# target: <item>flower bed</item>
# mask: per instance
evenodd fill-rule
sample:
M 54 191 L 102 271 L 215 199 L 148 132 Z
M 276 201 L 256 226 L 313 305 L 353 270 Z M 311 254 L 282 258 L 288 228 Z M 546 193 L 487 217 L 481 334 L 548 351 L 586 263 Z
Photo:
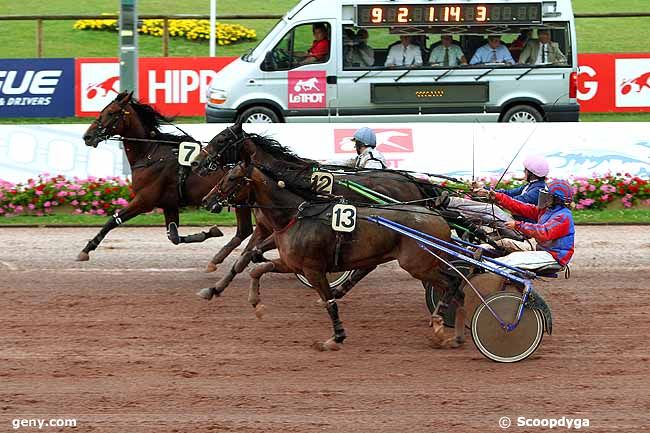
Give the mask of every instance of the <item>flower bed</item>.
M 208 40 L 210 33 L 210 24 L 208 20 L 185 19 L 168 19 L 169 37 L 181 37 L 193 41 Z M 256 39 L 256 31 L 239 24 L 234 24 L 216 23 L 216 39 L 218 45 L 228 45 L 242 41 L 250 41 Z M 73 27 L 78 30 L 91 30 L 114 31 L 118 31 L 118 21 L 109 19 L 99 19 L 95 20 L 80 20 L 76 21 Z M 163 33 L 163 19 L 155 19 L 153 20 L 142 20 L 138 28 L 139 33 L 158 37 L 162 37 Z
M 50 177 L 46 174 L 40 176 L 36 179 L 30 179 L 24 184 L 14 184 L 0 180 L 0 216 L 27 215 L 41 216 L 55 213 L 58 209 L 67 208 L 68 213 L 94 215 L 109 215 L 126 206 L 132 195 L 130 182 L 121 178 L 98 178 L 90 177 L 86 179 L 67 179 L 63 176 Z
M 60 212 L 56 209 L 64 209 L 72 214 L 109 215 L 124 207 L 133 196 L 130 181 L 120 178 L 94 178 L 80 179 L 76 178 L 68 179 L 63 176 L 51 176 L 44 174 L 35 179 L 31 179 L 25 184 L 15 184 L 0 180 L 0 216 L 27 215 L 40 216 Z M 607 207 L 619 207 L 628 208 L 639 205 L 650 206 L 650 184 L 648 180 L 626 174 L 609 174 L 605 176 L 590 179 L 584 178 L 571 179 L 574 188 L 576 209 L 603 209 Z M 500 183 L 499 188 L 509 189 L 521 185 L 520 181 L 505 179 Z M 484 179 L 485 183 L 495 185 L 496 179 Z

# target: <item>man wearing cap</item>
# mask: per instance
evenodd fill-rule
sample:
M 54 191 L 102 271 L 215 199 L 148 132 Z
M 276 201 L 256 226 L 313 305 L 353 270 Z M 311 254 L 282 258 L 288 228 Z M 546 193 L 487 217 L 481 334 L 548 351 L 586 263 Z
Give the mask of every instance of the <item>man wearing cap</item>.
M 524 173 L 526 184 L 510 190 L 496 190 L 518 201 L 530 204 L 537 204 L 540 189 L 546 188 L 546 177 L 549 172 L 549 165 L 547 160 L 541 155 L 529 155 L 524 161 Z
M 515 63 L 510 52 L 506 46 L 501 43 L 501 35 L 490 35 L 488 38 L 488 43 L 478 48 L 470 62 L 471 65 L 484 64 L 497 64 L 495 63 L 511 64 Z
M 364 168 L 383 169 L 387 168 L 387 163 L 383 154 L 376 149 L 376 136 L 373 130 L 367 127 L 363 127 L 355 132 L 353 140 L 357 154 L 357 157 L 345 162 L 345 165 L 349 165 L 358 168 Z
M 538 39 L 529 41 L 522 52 L 519 59 L 519 64 L 532 64 L 536 65 L 553 64 L 562 64 L 567 62 L 566 58 L 559 48 L 558 43 L 551 41 L 550 31 L 547 29 L 538 29 Z

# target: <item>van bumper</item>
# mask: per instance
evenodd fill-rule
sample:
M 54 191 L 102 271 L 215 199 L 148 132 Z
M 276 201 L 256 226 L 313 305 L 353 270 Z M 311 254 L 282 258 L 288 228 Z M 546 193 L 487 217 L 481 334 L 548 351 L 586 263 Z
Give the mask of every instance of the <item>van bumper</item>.
M 220 108 L 206 104 L 206 119 L 207 123 L 234 123 L 237 113 L 235 109 L 230 109 Z
M 542 109 L 544 110 L 546 121 L 551 122 L 575 122 L 579 121 L 579 116 L 580 108 L 579 104 L 576 103 L 572 104 L 550 104 L 542 105 Z

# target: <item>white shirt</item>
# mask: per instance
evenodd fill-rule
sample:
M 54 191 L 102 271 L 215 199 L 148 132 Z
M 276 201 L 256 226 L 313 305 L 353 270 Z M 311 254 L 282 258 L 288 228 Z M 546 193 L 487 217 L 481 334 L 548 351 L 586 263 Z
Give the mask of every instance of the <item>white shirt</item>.
M 405 47 L 402 43 L 391 46 L 386 59 L 385 66 L 410 66 L 415 65 L 419 66 L 422 65 L 423 61 L 420 47 L 412 43 Z
M 343 161 L 341 165 L 350 166 L 356 168 L 365 168 L 382 169 L 387 168 L 388 165 L 385 158 L 383 154 L 374 148 L 366 147 L 363 152 L 359 155 L 355 157 L 345 161 Z
M 547 64 L 551 62 L 549 60 L 550 44 L 546 44 L 540 43 L 537 58 L 535 63 L 536 65 L 541 64 Z M 543 55 L 544 51 L 546 54 L 544 61 L 543 59 Z
M 453 44 L 448 47 L 446 47 L 441 44 L 434 48 L 430 54 L 429 63 L 443 65 L 445 54 L 445 49 L 448 48 L 448 53 L 449 66 L 456 66 L 460 64 L 460 60 L 464 55 L 461 49 L 458 45 Z

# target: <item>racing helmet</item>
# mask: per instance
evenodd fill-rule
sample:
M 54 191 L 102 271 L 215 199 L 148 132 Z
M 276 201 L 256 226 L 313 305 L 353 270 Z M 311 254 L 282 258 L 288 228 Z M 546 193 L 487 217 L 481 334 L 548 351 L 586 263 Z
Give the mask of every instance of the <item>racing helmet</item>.
M 572 201 L 573 195 L 573 190 L 570 184 L 565 180 L 552 180 L 547 186 L 547 187 L 539 191 L 538 206 L 540 208 L 545 208 L 550 207 L 557 203 L 567 205 Z
M 355 132 L 353 139 L 356 147 L 363 146 L 375 148 L 376 146 L 376 137 L 375 132 L 371 129 L 367 127 L 363 127 Z
M 549 172 L 549 165 L 547 159 L 540 155 L 530 155 L 525 159 L 523 164 L 525 169 L 531 173 L 541 178 L 546 177 Z

